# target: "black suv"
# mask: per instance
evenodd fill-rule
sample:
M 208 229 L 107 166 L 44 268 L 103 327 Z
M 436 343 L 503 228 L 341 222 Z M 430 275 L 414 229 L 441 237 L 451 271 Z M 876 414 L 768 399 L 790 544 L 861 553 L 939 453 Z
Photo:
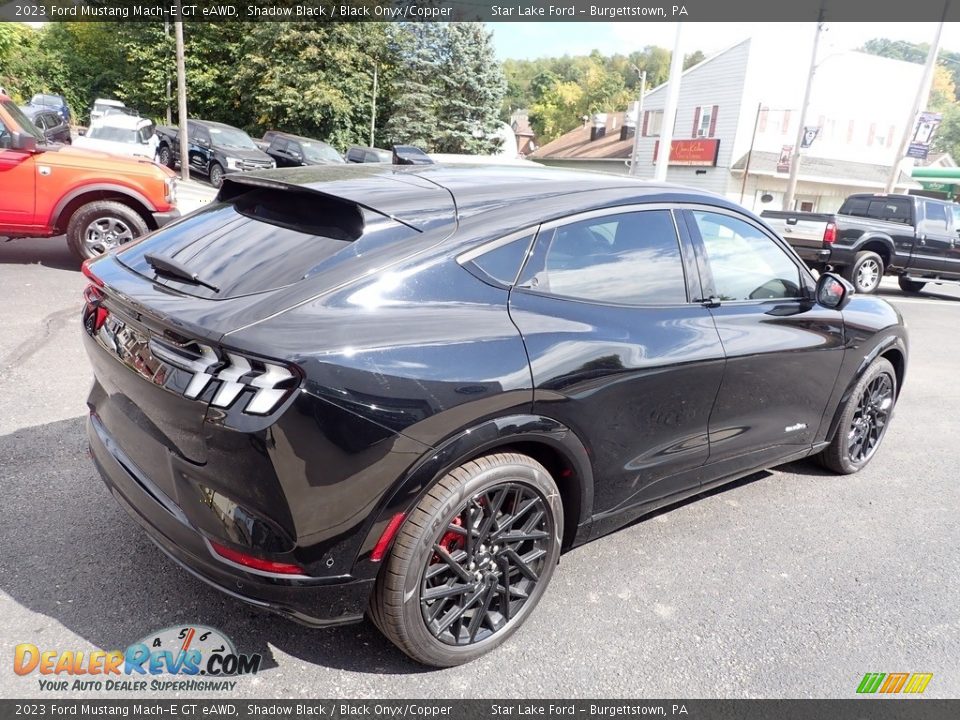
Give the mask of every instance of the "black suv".
M 898 313 L 881 298 L 853 294 L 849 283 L 828 272 L 816 281 L 795 253 L 756 217 L 721 197 L 609 175 L 541 169 L 368 165 L 301 168 L 227 178 L 215 203 L 89 265 L 83 337 L 96 377 L 89 399 L 91 455 L 116 498 L 165 552 L 201 579 L 237 598 L 314 626 L 360 621 L 365 611 L 391 641 L 421 663 L 446 667 L 473 659 L 505 641 L 529 615 L 547 586 L 562 550 L 601 536 L 648 512 L 763 468 L 814 455 L 833 471 L 852 474 L 870 462 L 884 437 L 905 372 L 908 340 Z
M 238 128 L 218 122 L 189 119 L 187 125 L 188 153 L 190 170 L 206 176 L 213 187 L 219 188 L 227 174 L 246 171 L 276 168 L 276 162 L 258 147 L 246 132 Z M 158 126 L 155 131 L 158 138 L 157 162 L 172 169 L 181 162 L 180 153 L 180 128 L 171 126 Z
M 26 105 L 20 107 L 26 117 L 32 121 L 43 134 L 46 141 L 67 144 L 72 144 L 71 130 L 68 124 L 54 108 L 34 105 Z
M 344 164 L 345 160 L 335 149 L 326 143 L 309 138 L 277 132 L 265 134 L 264 138 L 270 137 L 269 142 L 263 150 L 275 161 L 277 167 L 292 167 L 316 165 Z

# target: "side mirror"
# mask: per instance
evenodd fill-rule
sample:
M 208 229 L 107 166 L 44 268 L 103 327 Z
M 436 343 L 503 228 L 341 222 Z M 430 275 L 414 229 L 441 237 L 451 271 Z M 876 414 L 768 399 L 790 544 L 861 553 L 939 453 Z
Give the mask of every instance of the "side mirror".
M 29 153 L 35 153 L 37 150 L 37 140 L 33 135 L 21 132 L 13 132 L 11 135 L 11 141 L 10 148 L 14 150 L 18 150 Z
M 829 309 L 842 310 L 849 302 L 855 290 L 849 282 L 834 273 L 826 272 L 820 276 L 816 286 L 816 300 L 818 304 Z

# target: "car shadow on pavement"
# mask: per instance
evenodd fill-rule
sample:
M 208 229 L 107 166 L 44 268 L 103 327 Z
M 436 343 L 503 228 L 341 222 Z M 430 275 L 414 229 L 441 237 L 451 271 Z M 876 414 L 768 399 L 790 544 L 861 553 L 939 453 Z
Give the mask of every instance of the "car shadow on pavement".
M 99 649 L 123 649 L 151 633 L 172 626 L 198 624 L 216 627 L 233 640 L 239 652 L 262 654 L 263 680 L 269 680 L 269 670 L 277 667 L 276 652 L 307 662 L 343 670 L 379 674 L 415 674 L 429 671 L 410 660 L 381 636 L 369 621 L 339 628 L 308 629 L 283 618 L 254 609 L 203 584 L 164 556 L 114 501 L 88 457 L 84 416 L 19 430 L 0 437 L 0 486 L 4 494 L 4 520 L 0 527 L 0 542 L 5 560 L 0 566 L 0 588 L 17 607 L 1 607 L 11 601 L 0 598 L 0 610 L 6 618 L 3 641 L 7 645 L 28 642 L 47 647 L 64 647 L 61 625 Z
M 14 239 L 0 238 L 0 264 L 38 264 L 56 269 L 71 270 L 79 270 L 81 263 L 68 248 L 65 235 L 51 238 L 18 238 Z
M 917 293 L 907 293 L 897 289 L 883 287 L 878 290 L 877 296 L 887 299 L 920 299 L 937 300 L 951 302 L 960 302 L 960 297 L 953 295 L 939 293 L 936 291 L 937 285 L 929 284 L 925 289 Z

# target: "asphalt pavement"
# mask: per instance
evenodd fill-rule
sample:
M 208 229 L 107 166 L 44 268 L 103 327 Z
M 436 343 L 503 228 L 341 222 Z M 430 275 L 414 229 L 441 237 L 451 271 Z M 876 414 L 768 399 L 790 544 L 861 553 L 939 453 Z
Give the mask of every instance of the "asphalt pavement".
M 0 350 L 0 697 L 132 697 L 122 692 L 41 692 L 37 674 L 20 677 L 11 668 L 14 645 L 27 642 L 52 651 L 121 649 L 160 628 L 197 623 L 221 629 L 242 652 L 263 654 L 263 670 L 220 697 L 385 697 L 455 698 L 490 697 L 852 697 L 865 672 L 933 672 L 926 697 L 960 697 L 960 474 L 960 381 L 960 289 L 945 287 L 907 298 L 887 279 L 881 294 L 902 311 L 911 332 L 912 350 L 905 388 L 885 444 L 868 469 L 852 477 L 833 477 L 807 461 L 758 474 L 724 490 L 658 514 L 564 556 L 545 597 L 527 625 L 501 649 L 465 667 L 436 671 L 413 665 L 369 624 L 314 631 L 256 611 L 203 585 L 164 557 L 112 500 L 87 457 L 83 427 L 90 371 L 80 343 L 78 312 L 84 282 L 62 239 L 0 241 L 0 286 L 5 307 Z

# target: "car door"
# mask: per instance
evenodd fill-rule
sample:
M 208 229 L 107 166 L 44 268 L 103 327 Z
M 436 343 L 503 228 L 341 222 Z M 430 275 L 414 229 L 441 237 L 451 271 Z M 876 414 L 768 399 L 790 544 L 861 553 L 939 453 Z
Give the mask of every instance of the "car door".
M 289 167 L 289 162 L 286 150 L 289 142 L 284 138 L 275 137 L 272 141 L 266 153 L 274 159 L 278 167 Z
M 957 237 L 951 226 L 952 218 L 948 213 L 947 205 L 941 201 L 933 200 L 917 201 L 922 203 L 923 217 L 917 227 L 917 242 L 923 248 L 922 255 L 927 261 L 923 264 L 913 262 L 909 268 L 920 274 L 924 272 L 949 272 L 950 263 L 949 258 Z
M 951 242 L 946 254 L 944 264 L 944 274 L 956 279 L 960 279 L 960 205 L 952 203 L 948 206 L 950 211 L 951 225 Z
M 35 210 L 36 178 L 37 168 L 35 155 L 27 152 L 11 149 L 12 138 L 11 133 L 0 118 L 0 186 L 3 190 L 0 194 L 0 225 L 8 228 L 29 227 L 35 225 Z
M 203 174 L 208 174 L 209 170 L 211 150 L 211 140 L 210 135 L 206 127 L 192 123 L 188 123 L 188 151 L 190 167 L 199 171 Z
M 299 166 L 303 165 L 303 150 L 299 143 L 291 140 L 288 144 L 287 149 L 287 157 L 290 166 Z
M 640 205 L 584 214 L 541 226 L 533 251 L 510 297 L 510 314 L 526 342 L 534 389 L 534 412 L 561 421 L 583 440 L 594 464 L 594 509 L 599 518 L 615 515 L 628 508 L 666 498 L 698 484 L 696 471 L 709 458 L 708 425 L 711 408 L 721 382 L 724 360 L 719 337 L 708 310 L 690 298 L 701 291 L 688 241 L 678 233 L 670 206 Z
M 711 476 L 716 477 L 759 466 L 811 446 L 839 373 L 844 351 L 844 327 L 842 313 L 822 307 L 813 301 L 815 286 L 812 276 L 788 246 L 752 219 L 733 210 L 705 207 L 689 208 L 682 213 L 696 248 L 705 303 L 714 319 L 726 356 L 725 371 L 709 423 Z

